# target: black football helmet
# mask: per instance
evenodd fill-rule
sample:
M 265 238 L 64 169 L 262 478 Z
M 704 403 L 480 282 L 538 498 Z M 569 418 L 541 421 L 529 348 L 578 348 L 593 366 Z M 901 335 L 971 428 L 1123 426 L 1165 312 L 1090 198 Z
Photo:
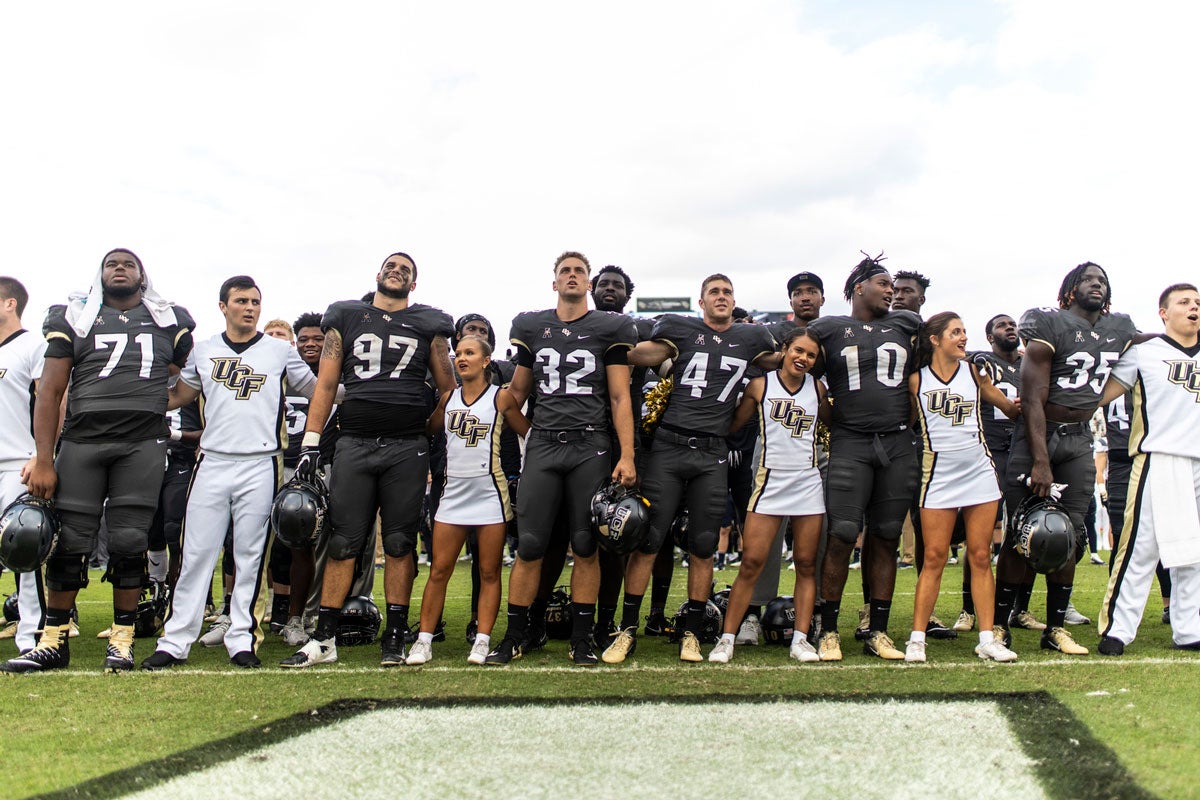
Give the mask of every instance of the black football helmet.
M 709 600 L 716 605 L 720 611 L 723 618 L 727 611 L 729 601 L 729 597 L 732 587 L 727 584 L 725 588 L 719 591 L 715 591 L 715 584 L 714 582 L 713 590 Z
M 370 597 L 354 596 L 346 599 L 341 610 L 336 633 L 336 646 L 348 646 L 367 645 L 376 641 L 382 621 L 380 611 Z
M 793 635 L 795 623 L 795 613 L 793 596 L 778 596 L 769 602 L 764 608 L 763 615 L 760 621 L 766 643 L 790 645 Z
M 1036 572 L 1046 574 L 1053 573 L 1066 566 L 1075 556 L 1076 547 L 1074 526 L 1066 509 L 1059 503 L 1050 498 L 1032 495 L 1021 501 L 1009 522 L 1009 535 L 1017 552 L 1023 555 Z
M 613 482 L 598 488 L 591 501 L 591 522 L 600 546 L 606 550 L 620 555 L 627 554 L 641 546 L 649 534 L 650 504 L 640 493 L 625 487 L 620 482 Z
M 697 637 L 702 644 L 712 644 L 716 642 L 722 632 L 723 616 L 721 611 L 712 600 L 708 600 L 700 629 L 697 633 Z M 687 601 L 683 601 L 672 623 L 669 641 L 676 642 L 682 638 L 684 632 L 687 610 Z
M 15 592 L 7 596 L 3 604 L 3 618 L 5 623 L 10 623 L 19 621 L 20 617 L 18 594 Z
M 158 636 L 162 629 L 170 602 L 170 586 L 165 582 L 151 581 L 148 586 L 143 588 L 134 625 L 134 633 L 136 638 L 148 638 Z
M 35 572 L 48 558 L 56 545 L 61 527 L 60 522 L 51 502 L 26 493 L 10 504 L 0 515 L 0 565 L 15 573 Z
M 271 509 L 271 526 L 279 540 L 292 549 L 306 548 L 314 543 L 321 529 L 328 506 L 328 490 L 319 474 L 312 483 L 295 476 L 276 493 Z
M 686 507 L 681 507 L 677 513 L 672 523 L 670 531 L 675 545 L 685 552 L 688 552 L 688 535 L 689 515 Z
M 545 625 L 547 635 L 550 639 L 561 640 L 566 640 L 571 637 L 572 629 L 572 623 L 570 609 L 570 599 L 567 586 L 557 586 L 553 592 L 546 608 Z

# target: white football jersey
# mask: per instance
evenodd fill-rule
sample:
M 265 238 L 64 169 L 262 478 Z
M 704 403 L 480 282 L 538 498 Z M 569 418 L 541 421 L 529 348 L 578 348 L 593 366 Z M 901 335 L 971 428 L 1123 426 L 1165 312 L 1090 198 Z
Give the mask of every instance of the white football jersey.
M 816 379 L 806 375 L 800 388 L 793 394 L 781 383 L 777 370 L 765 374 L 765 383 L 759 417 L 760 439 L 758 469 L 793 470 L 817 466 L 816 431 L 819 397 L 816 387 Z
M 0 343 L 0 428 L 5 432 L 0 438 L 0 470 L 19 470 L 36 451 L 32 432 L 32 411 L 34 394 L 34 382 L 40 379 L 46 350 L 46 339 L 21 329 Z
M 1112 377 L 1131 390 L 1132 404 L 1129 439 L 1129 454 L 1155 452 L 1200 459 L 1200 437 L 1195 436 L 1200 427 L 1200 352 L 1190 354 L 1179 345 L 1167 338 L 1155 338 L 1129 348 L 1112 370 Z
M 960 362 L 954 374 L 948 382 L 943 382 L 928 365 L 920 370 L 917 395 L 925 450 L 935 452 L 950 452 L 976 447 L 985 441 L 979 411 L 979 383 L 973 364 L 965 360 Z
M 229 456 L 256 456 L 278 454 L 287 446 L 287 429 L 285 395 L 290 392 L 311 396 L 318 380 L 294 348 L 286 342 L 260 334 L 250 343 L 230 344 L 223 333 L 196 343 L 180 376 L 181 380 L 201 392 L 200 405 L 203 427 L 200 446 L 203 451 Z
M 506 480 L 500 462 L 500 438 L 503 428 L 503 418 L 497 407 L 499 387 L 491 385 L 471 404 L 464 403 L 461 386 L 454 389 L 445 407 L 445 429 L 447 441 L 447 461 L 446 474 L 450 477 L 477 477 L 492 474 L 500 481 Z

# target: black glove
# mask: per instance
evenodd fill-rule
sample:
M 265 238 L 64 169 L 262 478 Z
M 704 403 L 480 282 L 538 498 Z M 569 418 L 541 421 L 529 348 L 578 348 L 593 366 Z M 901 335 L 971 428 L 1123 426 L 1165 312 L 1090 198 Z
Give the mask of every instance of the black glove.
M 320 466 L 320 450 L 319 446 L 307 446 L 301 448 L 299 457 L 296 464 L 295 473 L 296 477 L 304 481 L 312 483 L 315 482 L 317 472 Z

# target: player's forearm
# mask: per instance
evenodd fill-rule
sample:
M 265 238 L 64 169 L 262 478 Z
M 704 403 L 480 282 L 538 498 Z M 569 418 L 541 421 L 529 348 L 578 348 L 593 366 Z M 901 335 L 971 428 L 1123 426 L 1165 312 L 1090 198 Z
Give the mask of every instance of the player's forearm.
M 1040 401 L 1036 400 L 1027 405 L 1023 404 L 1024 419 L 1027 438 L 1032 458 L 1035 463 L 1046 463 L 1049 459 L 1046 441 L 1046 421 L 1044 400 Z
M 618 395 L 611 398 L 611 404 L 614 424 L 617 434 L 622 456 L 632 458 L 634 454 L 634 434 L 631 402 L 628 394 L 622 396 Z

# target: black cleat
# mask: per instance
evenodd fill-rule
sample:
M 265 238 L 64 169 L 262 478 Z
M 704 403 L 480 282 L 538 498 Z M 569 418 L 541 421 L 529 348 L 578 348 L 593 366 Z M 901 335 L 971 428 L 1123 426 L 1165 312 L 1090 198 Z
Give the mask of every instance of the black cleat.
M 37 672 L 65 668 L 69 665 L 70 658 L 68 637 L 69 625 L 57 627 L 46 626 L 38 645 L 13 659 L 0 663 L 0 672 L 19 673 Z
M 614 621 L 611 621 L 606 624 L 597 623 L 593 629 L 592 640 L 599 646 L 605 646 L 615 638 L 619 631 Z
M 418 634 L 418 631 L 412 630 L 406 623 L 402 630 L 404 645 L 410 645 L 416 642 Z
M 659 610 L 651 612 L 646 621 L 643 631 L 645 636 L 665 636 L 668 622 L 663 611 Z
M 478 631 L 478 622 L 476 618 L 472 618 L 469 622 L 466 628 L 465 638 L 468 645 L 473 645 Z
M 240 668 L 249 669 L 259 668 L 261 665 L 261 660 L 251 651 L 247 650 L 235 653 L 230 659 L 231 664 Z
M 574 642 L 571 646 L 569 655 L 574 666 L 596 666 L 599 662 L 590 637 Z
M 1196 641 L 1192 642 L 1173 645 L 1174 649 L 1193 651 L 1200 651 L 1200 641 Z
M 1167 625 L 1171 625 L 1170 612 L 1169 607 L 1163 609 L 1161 617 L 1161 623 Z
M 135 667 L 134 656 L 134 629 L 132 625 L 120 625 L 114 624 L 110 630 L 104 663 L 104 671 L 112 673 L 116 673 L 132 671 Z
M 385 631 L 381 639 L 381 666 L 386 667 L 400 666 L 406 664 L 406 651 L 405 647 L 407 640 L 406 632 L 396 628 L 392 628 Z
M 505 665 L 514 660 L 521 658 L 523 652 L 521 644 L 514 639 L 507 636 L 485 657 L 484 665 Z
M 161 671 L 177 665 L 185 663 L 185 659 L 178 658 L 164 651 L 157 650 L 142 661 L 140 667 L 144 671 Z
M 446 639 L 445 626 L 444 621 L 439 620 L 433 632 L 433 642 L 444 642 Z
M 1110 636 L 1103 636 L 1096 650 L 1102 655 L 1111 656 L 1120 656 L 1124 654 L 1124 643 L 1120 640 Z
M 950 640 L 957 639 L 957 632 L 953 629 L 945 625 L 938 617 L 931 615 L 926 630 L 926 635 L 928 639 L 943 640 Z
M 527 630 L 526 637 L 521 646 L 522 652 L 526 653 L 535 651 L 544 647 L 548 642 L 548 633 L 545 625 L 531 624 Z

